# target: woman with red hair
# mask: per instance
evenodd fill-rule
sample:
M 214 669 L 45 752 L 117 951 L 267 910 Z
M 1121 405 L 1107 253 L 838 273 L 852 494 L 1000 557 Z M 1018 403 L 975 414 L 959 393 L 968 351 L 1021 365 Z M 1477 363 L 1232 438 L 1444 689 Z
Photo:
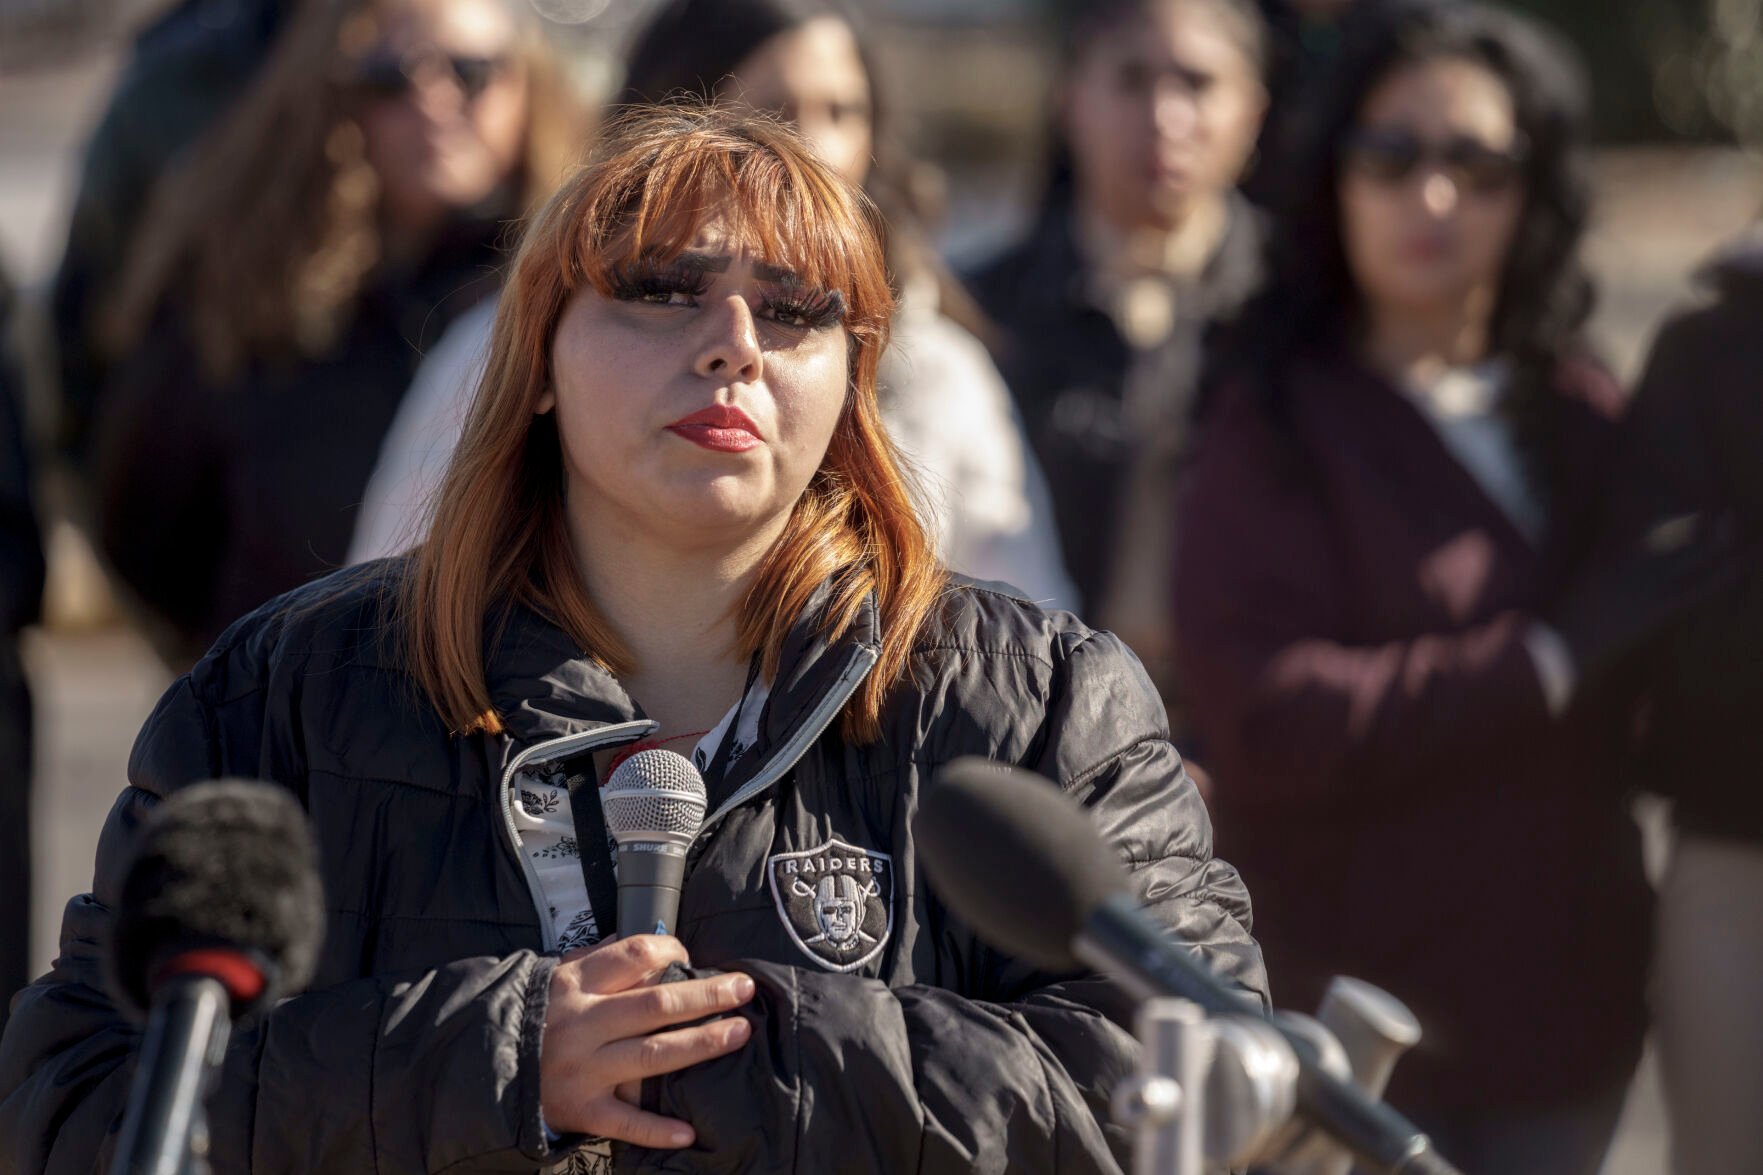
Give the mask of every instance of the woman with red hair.
M 235 1034 L 210 1115 L 216 1169 L 462 1172 L 608 1160 L 614 1142 L 639 1166 L 676 1170 L 1113 1172 L 1124 1144 L 1106 1102 L 1136 1056 L 1119 1001 L 1096 975 L 1046 975 L 992 952 L 950 916 L 919 875 L 910 820 L 940 765 L 972 753 L 1034 769 L 1088 808 L 1170 934 L 1250 990 L 1266 990 L 1240 879 L 1210 853 L 1208 824 L 1143 671 L 1115 638 L 939 568 L 878 415 L 875 377 L 893 312 L 876 213 L 789 129 L 756 114 L 693 109 L 638 110 L 616 125 L 529 227 L 501 301 L 487 365 L 424 541 L 412 554 L 351 569 L 247 616 L 167 695 L 141 736 L 100 856 L 95 893 L 72 903 L 57 969 L 22 995 L 0 1054 L 0 1130 L 19 1169 L 90 1168 L 122 1103 L 131 1033 L 102 990 L 99 957 L 130 832 L 155 798 L 212 775 L 259 775 L 287 786 L 309 809 L 324 871 L 328 932 L 313 988 Z M 611 867 L 593 784 L 639 743 L 690 751 L 707 781 L 709 814 L 689 853 L 675 937 L 614 931 L 602 881 Z

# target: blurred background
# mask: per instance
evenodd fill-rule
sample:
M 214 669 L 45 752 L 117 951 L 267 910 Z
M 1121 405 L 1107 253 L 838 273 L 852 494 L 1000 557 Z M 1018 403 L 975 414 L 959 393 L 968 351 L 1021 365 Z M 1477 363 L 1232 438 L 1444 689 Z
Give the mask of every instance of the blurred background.
M 1596 213 L 1587 253 L 1600 287 L 1592 334 L 1606 362 L 1629 384 L 1664 313 L 1687 295 L 1692 271 L 1718 244 L 1736 235 L 1763 206 L 1763 9 L 1757 0 L 1528 0 L 1511 5 L 1541 17 L 1563 33 L 1582 54 L 1592 82 Z M 1050 12 L 1031 0 L 867 0 L 879 66 L 904 105 L 892 113 L 912 155 L 931 164 L 917 179 L 943 211 L 935 230 L 942 251 L 957 265 L 982 257 L 1020 232 L 1034 208 L 1055 58 Z M 21 650 L 37 704 L 33 971 L 51 961 L 61 902 L 87 886 L 98 829 L 120 784 L 133 735 L 170 678 L 148 643 L 127 624 L 84 537 L 66 519 L 66 497 L 50 468 L 38 490 L 49 576 L 42 622 L 24 633 Z M 18 290 L 17 329 L 27 373 L 27 425 L 39 439 L 48 427 L 46 376 L 50 360 L 32 340 L 45 338 L 48 289 L 64 247 L 84 147 L 138 32 L 166 10 L 166 0 L 0 0 L 0 262 Z M 641 0 L 531 0 L 576 89 L 591 102 L 609 94 L 629 39 L 653 5 Z M 1667 1126 L 1648 1064 L 1632 1093 L 1607 1171 L 1615 1175 L 1664 1171 Z M 208 4 L 211 20 L 227 20 L 225 3 Z

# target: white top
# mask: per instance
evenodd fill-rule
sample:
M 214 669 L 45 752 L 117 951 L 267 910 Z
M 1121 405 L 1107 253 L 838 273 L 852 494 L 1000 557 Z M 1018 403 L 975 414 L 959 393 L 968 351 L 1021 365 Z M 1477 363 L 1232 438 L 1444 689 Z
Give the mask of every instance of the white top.
M 1070 608 L 1077 598 L 1061 562 L 1045 480 L 1026 445 L 1007 389 L 981 342 L 935 310 L 934 293 L 909 292 L 896 319 L 893 343 L 884 355 L 880 374 L 884 423 L 917 470 L 924 489 L 923 512 L 936 535 L 945 564 L 978 578 L 1007 581 L 1034 599 Z M 348 556 L 351 563 L 402 552 L 420 538 L 428 504 L 441 482 L 486 362 L 496 305 L 491 298 L 458 317 L 422 362 L 386 436 L 364 494 Z
M 934 531 L 944 564 L 974 578 L 1007 582 L 1040 603 L 1070 609 L 1077 605 L 1076 591 L 1065 571 L 1054 526 L 1050 493 L 1041 469 L 1027 445 L 1013 398 L 982 342 L 937 310 L 934 287 L 908 286 L 895 319 L 893 341 L 882 359 L 878 380 L 884 425 L 919 477 L 923 499 L 921 513 Z
M 1524 475 L 1510 421 L 1498 410 L 1508 382 L 1508 366 L 1502 359 L 1492 359 L 1473 366 L 1449 368 L 1428 384 L 1405 380 L 1402 390 L 1432 425 L 1446 447 L 1533 546 L 1540 541 L 1546 521 L 1545 509 Z
M 1510 421 L 1498 410 L 1509 379 L 1509 367 L 1502 359 L 1490 359 L 1474 366 L 1449 368 L 1431 382 L 1405 381 L 1401 389 L 1432 426 L 1448 450 L 1533 546 L 1541 541 L 1546 523 L 1546 509 L 1525 476 Z M 1559 633 L 1545 624 L 1534 623 L 1524 638 L 1551 714 L 1564 713 L 1577 685 L 1577 672 L 1570 650 Z
M 427 517 L 426 508 L 439 486 L 461 434 L 472 396 L 484 373 L 498 298 L 485 298 L 456 318 L 424 357 L 381 444 L 380 453 L 363 495 L 347 558 L 350 564 L 399 553 L 419 542 Z
M 589 903 L 569 794 L 562 766 L 552 762 L 521 773 L 514 782 L 513 821 L 523 855 L 527 858 L 539 883 L 551 920 L 553 949 L 559 953 L 598 942 L 601 936 Z M 718 725 L 700 738 L 690 757 L 700 773 L 705 773 L 732 727 L 735 731 L 728 762 L 733 763 L 757 741 L 758 725 L 769 691 L 763 679 L 756 678 L 750 690 L 726 713 Z M 609 836 L 609 851 L 616 855 Z

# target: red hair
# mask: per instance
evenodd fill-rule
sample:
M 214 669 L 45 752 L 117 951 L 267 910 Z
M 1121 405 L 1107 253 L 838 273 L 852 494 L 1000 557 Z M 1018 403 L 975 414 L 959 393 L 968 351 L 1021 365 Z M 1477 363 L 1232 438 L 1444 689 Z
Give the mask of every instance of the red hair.
M 609 295 L 612 270 L 622 259 L 677 256 L 711 216 L 725 216 L 731 232 L 815 285 L 843 292 L 850 349 L 848 397 L 826 454 L 739 608 L 736 653 L 760 655 L 764 674 L 775 677 L 784 639 L 822 583 L 834 581 L 823 623 L 834 640 L 845 631 L 873 592 L 883 630 L 879 662 L 842 717 L 846 736 L 862 742 L 878 736 L 881 707 L 906 670 L 911 644 L 945 583 L 933 546 L 918 517 L 900 459 L 880 422 L 875 377 L 894 308 L 880 218 L 863 193 L 818 160 L 803 139 L 771 118 L 724 108 L 634 108 L 607 127 L 592 155 L 538 213 L 524 234 L 498 308 L 488 361 L 403 594 L 413 675 L 453 730 L 500 730 L 484 679 L 484 625 L 505 601 L 519 601 L 547 615 L 613 674 L 630 670 L 631 658 L 580 583 L 565 522 L 563 458 L 551 415 L 534 415 L 541 394 L 550 384 L 550 356 L 558 321 L 574 293 L 588 286 Z

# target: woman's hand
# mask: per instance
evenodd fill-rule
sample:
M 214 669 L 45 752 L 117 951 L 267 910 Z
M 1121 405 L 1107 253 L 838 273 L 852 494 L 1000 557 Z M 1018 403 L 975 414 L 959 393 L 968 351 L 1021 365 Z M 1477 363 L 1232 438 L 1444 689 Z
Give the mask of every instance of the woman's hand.
M 752 999 L 755 984 L 740 973 L 662 984 L 656 981 L 670 964 L 690 965 L 684 946 L 672 936 L 638 935 L 567 953 L 553 972 L 542 1045 L 541 1102 L 545 1124 L 561 1133 L 587 1133 L 652 1148 L 687 1146 L 695 1136 L 689 1124 L 637 1109 L 642 1079 L 676 1071 L 730 1053 L 746 1042 L 751 1032 L 747 1020 L 737 1017 L 668 1032 L 668 1027 L 730 1010 Z

